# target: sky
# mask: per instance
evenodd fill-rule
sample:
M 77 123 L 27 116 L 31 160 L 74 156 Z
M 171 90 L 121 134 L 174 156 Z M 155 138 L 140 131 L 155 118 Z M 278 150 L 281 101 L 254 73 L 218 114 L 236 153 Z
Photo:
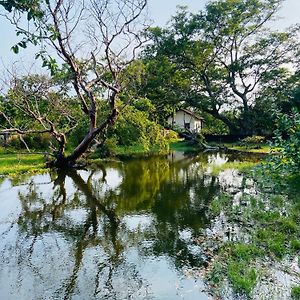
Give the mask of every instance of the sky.
M 1 73 L 5 66 L 11 68 L 15 61 L 16 63 L 27 62 L 28 67 L 30 61 L 34 61 L 34 48 L 32 47 L 18 55 L 13 54 L 10 48 L 17 40 L 14 29 L 7 20 L 0 16 L 0 71 Z M 149 5 L 148 9 L 150 17 L 153 21 L 153 25 L 158 26 L 164 26 L 169 21 L 171 16 L 175 14 L 177 5 L 187 6 L 191 12 L 196 12 L 203 9 L 208 1 L 206 0 L 148 0 Z M 275 25 L 276 29 L 283 29 L 292 24 L 300 23 L 300 0 L 286 0 L 284 3 L 279 15 L 281 19 L 277 21 Z M 25 63 L 24 68 L 27 67 Z
M 156 24 L 161 26 L 165 24 L 176 11 L 176 7 L 179 5 L 188 6 L 191 12 L 196 12 L 204 8 L 206 3 L 209 2 L 206 0 L 149 0 L 149 10 L 150 14 L 154 20 Z M 300 0 L 286 0 L 280 12 L 280 15 L 283 19 L 279 21 L 280 26 L 287 27 L 285 26 L 295 23 L 300 23 Z

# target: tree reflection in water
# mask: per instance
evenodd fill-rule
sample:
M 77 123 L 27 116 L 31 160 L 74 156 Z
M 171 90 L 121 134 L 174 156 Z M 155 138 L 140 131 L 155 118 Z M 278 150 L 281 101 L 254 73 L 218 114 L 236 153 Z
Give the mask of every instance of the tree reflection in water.
M 156 259 L 164 259 L 172 263 L 172 268 L 181 272 L 183 267 L 194 267 L 204 264 L 201 248 L 193 244 L 193 238 L 199 235 L 210 223 L 206 211 L 210 201 L 220 193 L 220 185 L 217 177 L 205 173 L 203 167 L 209 158 L 205 156 L 178 157 L 170 156 L 128 160 L 123 162 L 108 162 L 94 170 L 84 171 L 71 171 L 51 175 L 51 183 L 41 186 L 33 177 L 26 192 L 18 192 L 21 208 L 17 223 L 12 225 L 15 229 L 2 242 L 5 246 L 2 252 L 2 262 L 8 259 L 6 270 L 15 282 L 9 289 L 21 292 L 31 286 L 31 282 L 36 281 L 36 288 L 30 291 L 29 299 L 47 298 L 68 299 L 76 295 L 81 299 L 146 299 L 158 296 L 147 277 L 142 271 L 145 258 Z

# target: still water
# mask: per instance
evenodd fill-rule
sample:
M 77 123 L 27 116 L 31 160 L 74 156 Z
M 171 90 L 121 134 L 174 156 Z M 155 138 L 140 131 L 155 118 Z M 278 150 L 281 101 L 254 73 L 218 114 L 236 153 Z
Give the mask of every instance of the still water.
M 234 154 L 214 154 L 187 155 L 180 153 L 173 153 L 167 156 L 161 156 L 104 162 L 94 169 L 40 175 L 9 180 L 2 177 L 0 187 L 0 299 L 171 299 L 212 299 L 201 276 L 194 276 L 193 270 L 201 269 L 207 262 L 201 245 L 195 243 L 195 239 L 214 226 L 207 209 L 210 202 L 221 193 L 241 183 L 243 179 L 236 171 L 230 170 L 215 176 L 210 172 L 210 166 L 238 159 Z

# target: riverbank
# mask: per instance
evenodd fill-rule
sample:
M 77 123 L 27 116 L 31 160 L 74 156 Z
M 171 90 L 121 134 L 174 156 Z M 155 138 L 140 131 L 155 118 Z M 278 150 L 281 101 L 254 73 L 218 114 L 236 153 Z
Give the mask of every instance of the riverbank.
M 28 154 L 10 153 L 0 153 L 0 175 L 8 175 L 12 176 L 20 174 L 28 173 L 32 174 L 42 172 L 46 170 L 45 165 L 45 160 L 44 155 L 40 154 L 34 154 L 26 153 Z
M 20 153 L 14 150 L 10 150 L 0 149 L 0 176 L 16 176 L 20 174 L 30 174 L 43 173 L 48 169 L 45 166 L 46 158 L 44 154 L 28 153 Z M 92 163 L 96 161 L 103 160 L 125 157 L 150 155 L 157 154 L 166 154 L 170 152 L 170 148 L 160 149 L 156 147 L 153 147 L 149 149 L 146 149 L 141 146 L 137 145 L 138 146 L 126 147 L 118 147 L 114 155 L 104 158 L 100 157 L 97 155 L 92 155 L 82 159 L 84 165 L 85 164 L 90 162 Z
M 223 145 L 229 149 L 229 150 L 233 150 L 243 152 L 258 153 L 265 154 L 269 154 L 274 153 L 274 149 L 269 145 L 267 144 L 263 144 L 245 145 L 241 145 L 237 143 L 227 143 Z
M 258 143 L 246 144 L 242 144 L 238 142 L 230 143 L 221 143 L 211 142 L 207 145 L 213 148 L 217 148 L 224 149 L 231 151 L 243 152 L 248 153 L 267 154 L 271 154 L 276 152 L 279 150 L 277 149 L 273 149 L 270 145 L 266 143 L 262 144 Z M 188 152 L 193 152 L 200 151 L 197 145 L 188 141 L 187 141 L 181 140 L 183 141 L 179 141 L 172 143 L 171 142 L 170 149 L 172 150 Z
M 32 174 L 46 171 L 45 164 L 45 154 L 25 153 L 19 153 L 16 151 L 8 151 L 2 148 L 0 151 L 0 175 L 13 176 L 20 174 Z M 168 147 L 164 148 L 151 147 L 150 149 L 146 149 L 140 145 L 128 147 L 117 147 L 115 153 L 111 158 L 117 157 L 117 158 L 148 155 L 162 154 L 166 154 L 173 151 L 196 153 L 201 151 L 196 145 L 189 142 L 180 140 L 172 143 Z M 230 151 L 234 151 L 246 153 L 260 153 L 267 154 L 271 152 L 271 148 L 266 145 L 257 146 L 253 147 L 241 146 L 237 144 L 227 144 L 223 145 L 218 145 L 226 148 Z M 252 167 L 256 164 L 255 162 L 247 163 L 236 163 L 232 162 L 230 163 L 213 167 L 213 172 L 216 173 L 225 168 L 236 168 L 240 170 L 248 169 Z M 101 159 L 98 155 L 93 155 L 87 158 L 92 162 Z M 213 146 L 219 146 L 215 144 L 210 144 Z

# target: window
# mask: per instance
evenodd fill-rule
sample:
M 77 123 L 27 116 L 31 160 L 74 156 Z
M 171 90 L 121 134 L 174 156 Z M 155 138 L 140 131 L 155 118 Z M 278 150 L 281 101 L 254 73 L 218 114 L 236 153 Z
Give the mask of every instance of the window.
M 184 123 L 184 128 L 188 130 L 190 130 L 190 123 Z

